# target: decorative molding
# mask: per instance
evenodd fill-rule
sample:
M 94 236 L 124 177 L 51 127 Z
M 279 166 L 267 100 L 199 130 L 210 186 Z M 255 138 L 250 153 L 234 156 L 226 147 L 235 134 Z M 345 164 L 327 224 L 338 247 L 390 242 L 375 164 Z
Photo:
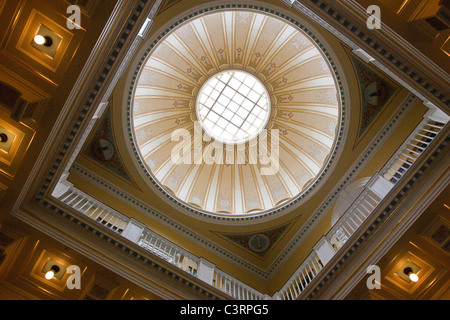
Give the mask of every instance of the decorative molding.
M 449 113 L 450 101 L 450 97 L 434 85 L 430 79 L 416 70 L 417 66 L 413 67 L 402 57 L 400 57 L 377 40 L 374 35 L 361 28 L 343 13 L 324 0 L 309 0 L 307 5 L 296 0 L 292 4 L 293 7 L 322 25 L 339 39 L 345 43 L 354 50 L 360 48 L 355 39 L 366 47 L 370 48 L 376 54 L 383 58 L 385 62 L 375 60 L 371 62 L 399 83 L 424 101 L 430 100 L 426 96 L 430 94 L 441 103 L 441 108 L 444 107 Z M 353 40 L 339 31 L 322 17 L 326 17 L 338 24 L 352 36 Z M 402 39 L 391 30 L 388 34 L 398 40 Z M 317 12 L 324 13 L 320 16 L 310 8 L 312 5 Z M 414 88 L 409 82 L 414 83 L 418 89 Z M 410 53 L 416 54 L 418 50 L 414 50 Z M 436 65 L 430 62 L 431 67 Z M 405 43 L 404 39 L 401 43 Z M 373 56 L 371 52 L 367 52 Z
M 104 254 L 104 251 L 94 251 L 85 244 L 80 242 L 76 237 L 68 237 L 62 230 L 62 224 L 69 222 L 77 225 L 76 229 L 84 235 L 78 238 L 100 241 L 101 245 L 132 261 L 141 265 L 163 276 L 168 280 L 176 281 L 178 283 L 209 300 L 218 300 L 223 299 L 223 296 L 217 295 L 216 289 L 207 286 L 196 282 L 195 278 L 174 267 L 169 266 L 162 260 L 141 248 L 134 245 L 130 246 L 131 242 L 128 239 L 115 237 L 107 228 L 94 222 L 94 225 L 89 222 L 79 219 L 78 215 L 73 215 L 60 206 L 46 200 L 36 204 L 39 208 L 44 209 L 49 213 L 54 214 L 52 218 L 59 217 L 58 230 L 50 226 L 45 219 L 35 217 L 23 208 L 15 213 L 16 216 L 31 225 L 35 226 L 58 241 L 72 248 L 76 248 L 77 251 L 94 261 L 107 266 L 111 270 L 124 277 L 145 289 L 150 291 L 167 299 L 172 299 L 177 298 L 172 294 L 157 288 L 154 282 L 144 278 L 143 276 L 123 267 L 121 263 Z
M 400 89 L 391 84 L 391 82 L 385 79 L 371 68 L 352 56 L 353 63 L 355 66 L 360 84 L 362 101 L 362 109 L 359 127 L 359 135 L 358 139 L 360 139 L 369 128 L 391 99 Z M 376 97 L 371 101 L 372 96 Z
M 238 258 L 229 252 L 221 248 L 217 243 L 213 243 L 198 235 L 193 231 L 173 220 L 165 214 L 157 210 L 149 205 L 137 200 L 132 196 L 119 189 L 115 186 L 110 185 L 106 182 L 99 178 L 94 174 L 89 172 L 88 170 L 77 165 L 73 165 L 73 170 L 89 179 L 94 184 L 110 193 L 113 197 L 118 197 L 133 207 L 147 215 L 155 219 L 169 227 L 173 230 L 190 239 L 196 242 L 203 247 L 214 252 L 227 259 L 237 264 L 252 273 L 264 279 L 265 277 L 265 272 Z
M 139 0 L 133 7 L 129 8 L 131 15 L 121 29 L 116 31 L 118 35 L 115 39 L 115 43 L 109 51 L 103 54 L 105 55 L 104 61 L 99 68 L 93 68 L 97 62 L 98 56 L 102 54 L 104 44 L 111 40 L 107 37 L 111 31 L 117 29 L 114 25 L 114 21 L 123 14 L 122 10 L 129 5 L 128 1 L 121 0 L 117 5 L 100 38 L 85 66 L 72 92 L 68 98 L 64 110 L 69 110 L 72 103 L 82 106 L 68 134 L 64 139 L 62 145 L 56 153 L 56 159 L 53 159 L 53 165 L 43 181 L 41 186 L 35 197 L 36 200 L 42 200 L 65 157 L 69 150 L 89 111 L 95 107 L 95 102 L 99 100 L 98 105 L 102 107 L 102 103 L 107 103 L 115 86 L 129 61 L 130 57 L 142 39 L 137 36 L 137 22 L 144 9 L 151 11 L 152 6 L 146 8 L 147 0 Z M 76 97 L 86 84 L 90 82 L 90 87 L 86 94 L 82 97 Z M 55 128 L 62 126 L 63 118 L 63 113 L 55 124 Z M 135 40 L 127 47 L 126 43 L 132 34 L 136 36 Z M 55 139 L 56 132 L 52 132 L 51 136 L 51 140 Z M 70 170 L 71 162 L 65 167 L 66 171 Z M 99 73 L 92 73 L 92 69 L 99 70 Z M 74 161 L 75 155 L 71 153 L 71 160 Z M 92 129 L 93 121 L 92 120 L 89 125 Z M 87 138 L 86 133 L 83 138 Z M 42 157 L 46 153 L 41 153 Z M 159 4 L 161 1 L 155 1 Z
M 257 255 L 259 257 L 264 258 L 271 250 L 275 246 L 277 242 L 289 228 L 292 222 L 269 230 L 259 231 L 261 232 L 232 234 L 228 233 L 217 233 L 220 235 L 226 238 L 226 239 L 252 253 Z
M 117 175 L 131 183 L 133 182 L 121 160 L 119 151 L 115 142 L 112 125 L 111 112 L 109 107 L 104 113 L 102 118 L 92 138 L 85 148 L 83 155 L 89 158 L 93 161 L 106 168 Z

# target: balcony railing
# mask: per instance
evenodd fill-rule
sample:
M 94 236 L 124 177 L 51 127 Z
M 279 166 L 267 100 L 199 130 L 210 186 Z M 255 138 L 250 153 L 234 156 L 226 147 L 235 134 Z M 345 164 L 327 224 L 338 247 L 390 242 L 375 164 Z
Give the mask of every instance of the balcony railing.
M 291 277 L 290 279 L 278 293 L 274 295 L 274 299 L 281 300 L 295 300 L 312 281 L 322 269 L 323 265 L 318 256 L 314 251 L 313 253 L 308 256 L 308 257 Z
M 430 144 L 446 124 L 432 119 L 425 119 L 414 131 L 398 150 L 383 169 L 381 173 L 385 179 L 395 184 L 396 184 L 417 159 Z
M 77 190 L 71 189 L 63 193 L 58 199 L 64 203 L 77 211 L 103 225 L 115 233 L 120 234 L 124 231 L 129 221 L 129 219 L 120 213 L 100 203 L 93 198 Z
M 213 286 L 218 289 L 227 294 L 233 298 L 239 300 L 261 300 L 270 299 L 270 297 L 259 292 L 228 274 L 218 269 L 214 269 L 213 282 Z
M 155 255 L 185 271 L 197 277 L 199 262 L 199 258 L 191 254 L 187 251 L 163 238 L 152 231 L 148 229 L 144 229 L 140 238 L 138 242 L 138 245 Z
M 449 117 L 438 110 L 433 110 L 431 108 L 422 121 L 410 135 L 381 170 L 379 174 L 374 176 L 366 185 L 364 189 L 352 204 L 324 237 L 318 247 L 314 250 L 310 254 L 305 261 L 291 277 L 276 295 L 279 299 L 288 300 L 292 300 L 297 299 L 309 283 L 311 283 L 321 269 L 332 257 L 350 238 L 376 208 L 388 193 L 400 180 L 437 136 L 447 124 Z
M 81 191 L 69 186 L 62 194 L 57 197 L 60 201 L 93 220 L 101 224 L 110 230 L 131 240 L 152 254 L 168 262 L 182 270 L 202 280 L 208 279 L 202 275 L 202 268 L 201 259 L 185 250 L 179 246 L 145 227 L 141 228 L 137 237 L 133 236 L 134 232 L 127 232 L 134 227 L 139 229 L 132 220 L 120 213 L 105 205 L 100 203 L 93 198 Z M 213 270 L 212 281 L 206 281 L 207 283 L 225 293 L 234 299 L 245 300 L 262 300 L 268 297 L 219 269 L 215 268 Z
M 448 121 L 448 116 L 435 118 L 431 111 L 381 170 L 379 174 L 374 176 L 366 185 L 364 189 L 351 205 L 285 284 L 280 291 L 272 297 L 261 293 L 214 266 L 209 267 L 202 263 L 202 259 L 190 253 L 177 245 L 154 232 L 138 222 L 123 215 L 70 185 L 59 185 L 53 195 L 62 202 L 84 215 L 99 223 L 110 230 L 132 241 L 152 254 L 159 257 L 186 272 L 198 278 L 235 299 L 242 300 L 262 300 L 269 299 L 294 300 L 298 298 L 305 289 L 317 276 L 335 253 L 339 251 L 342 247 L 377 207 L 391 189 L 403 176 L 442 130 Z

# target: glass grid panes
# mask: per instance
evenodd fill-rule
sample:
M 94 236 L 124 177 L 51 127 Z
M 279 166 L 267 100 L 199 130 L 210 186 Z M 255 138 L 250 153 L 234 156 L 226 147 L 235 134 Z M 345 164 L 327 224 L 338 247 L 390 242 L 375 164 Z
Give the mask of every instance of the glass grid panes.
M 199 94 L 197 102 L 197 112 L 199 119 L 207 133 L 217 140 L 224 142 L 243 142 L 253 138 L 263 129 L 267 122 L 269 114 L 269 99 L 268 94 L 262 83 L 255 77 L 247 73 L 240 71 L 228 71 L 219 74 L 210 79 L 203 87 Z

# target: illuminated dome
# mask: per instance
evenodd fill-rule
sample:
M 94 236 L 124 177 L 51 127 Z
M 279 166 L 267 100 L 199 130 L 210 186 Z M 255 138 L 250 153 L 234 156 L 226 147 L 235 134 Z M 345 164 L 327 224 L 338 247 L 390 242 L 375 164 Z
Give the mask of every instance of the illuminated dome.
M 139 161 L 149 180 L 161 190 L 173 202 L 207 216 L 242 216 L 259 215 L 279 210 L 300 197 L 318 181 L 333 154 L 340 125 L 340 102 L 333 72 L 321 49 L 304 31 L 282 18 L 262 12 L 242 9 L 207 13 L 195 16 L 172 28 L 151 45 L 139 66 L 132 92 L 129 114 L 132 143 Z

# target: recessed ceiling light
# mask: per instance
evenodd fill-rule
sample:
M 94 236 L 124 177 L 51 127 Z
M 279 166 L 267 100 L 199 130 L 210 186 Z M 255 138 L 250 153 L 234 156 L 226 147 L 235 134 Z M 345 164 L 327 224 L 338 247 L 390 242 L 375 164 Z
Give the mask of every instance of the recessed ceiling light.
M 45 274 L 45 278 L 48 280 L 51 280 L 55 275 L 57 273 L 61 270 L 60 269 L 58 266 L 54 265 L 55 266 L 52 266 L 50 270 Z
M 43 45 L 47 47 L 49 47 L 53 44 L 53 40 L 49 37 L 48 36 L 36 35 L 34 38 L 34 42 L 39 45 Z
M 413 272 L 412 268 L 408 267 L 404 269 L 404 273 L 409 277 L 412 282 L 416 282 L 420 279 L 419 278 L 417 274 Z
M 0 142 L 1 142 L 3 143 L 8 141 L 8 137 L 5 133 L 1 133 L 0 136 Z

